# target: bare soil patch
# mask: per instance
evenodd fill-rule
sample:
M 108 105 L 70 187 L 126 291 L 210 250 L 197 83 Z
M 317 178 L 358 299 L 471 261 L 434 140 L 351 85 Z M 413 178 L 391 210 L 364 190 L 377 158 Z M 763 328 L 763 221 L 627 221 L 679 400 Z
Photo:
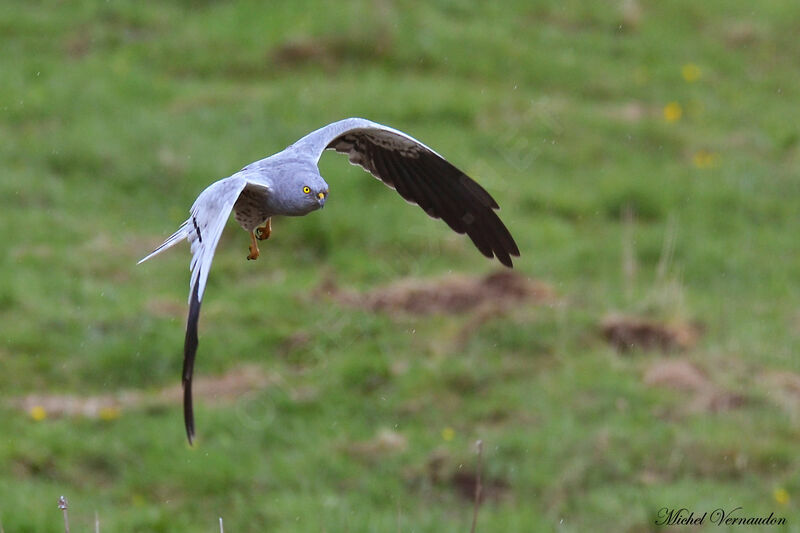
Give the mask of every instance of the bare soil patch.
M 658 350 L 665 353 L 687 350 L 695 346 L 702 334 L 703 328 L 699 323 L 682 321 L 664 322 L 641 317 L 618 315 L 610 315 L 601 321 L 601 330 L 604 337 L 618 352 L 625 353 L 636 349 L 646 351 Z
M 655 361 L 645 369 L 643 381 L 646 385 L 686 392 L 688 401 L 687 408 L 690 413 L 703 412 L 717 412 L 735 409 L 745 405 L 749 399 L 744 395 L 726 390 L 714 383 L 703 370 L 688 360 L 680 358 L 666 358 Z
M 271 50 L 268 56 L 268 62 L 276 67 L 290 68 L 308 65 L 317 65 L 327 69 L 334 69 L 343 63 L 355 60 L 365 62 L 383 60 L 388 56 L 393 45 L 391 32 L 382 32 L 366 35 L 350 35 L 346 34 L 334 36 L 312 37 L 308 36 L 298 37 L 288 40 Z
M 408 446 L 408 440 L 405 435 L 396 431 L 386 428 L 379 429 L 373 438 L 365 441 L 352 442 L 344 446 L 345 451 L 355 457 L 372 461 L 381 459 L 384 456 L 402 452 L 406 450 Z
M 28 413 L 35 418 L 79 417 L 109 419 L 117 418 L 123 410 L 179 405 L 182 400 L 183 394 L 181 385 L 177 384 L 154 392 L 132 391 L 122 391 L 117 393 L 88 396 L 82 396 L 67 394 L 32 394 L 7 400 L 8 405 Z M 261 389 L 277 381 L 257 367 L 245 365 L 222 375 L 213 377 L 199 377 L 194 380 L 193 391 L 196 398 L 203 398 L 206 403 L 221 403 L 230 402 L 251 391 Z
M 442 448 L 431 453 L 423 469 L 411 471 L 406 475 L 406 479 L 414 485 L 423 486 L 433 486 L 450 489 L 468 502 L 473 502 L 475 497 L 475 489 L 478 479 L 474 464 L 468 466 L 467 464 L 458 460 Z M 496 502 L 503 500 L 512 496 L 512 486 L 507 480 L 501 477 L 490 475 L 484 471 L 480 479 L 481 487 L 480 503 L 489 501 Z
M 546 283 L 531 280 L 513 271 L 505 270 L 492 273 L 482 277 L 455 275 L 432 280 L 409 278 L 363 293 L 338 288 L 332 281 L 327 283 L 317 292 L 326 292 L 339 302 L 349 306 L 369 309 L 374 311 L 420 315 L 437 314 L 457 314 L 489 309 L 499 311 L 528 302 L 552 302 L 556 299 L 555 291 Z

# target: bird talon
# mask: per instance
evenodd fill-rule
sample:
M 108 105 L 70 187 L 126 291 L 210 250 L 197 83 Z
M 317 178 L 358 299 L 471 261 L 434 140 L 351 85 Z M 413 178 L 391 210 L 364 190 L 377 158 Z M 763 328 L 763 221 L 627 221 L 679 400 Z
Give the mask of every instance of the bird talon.
M 251 235 L 251 243 L 249 247 L 250 254 L 247 256 L 247 260 L 257 260 L 260 254 L 255 236 L 255 231 Z
M 255 233 L 258 240 L 265 240 L 269 238 L 271 234 L 271 219 L 267 219 L 267 220 L 264 226 L 256 228 Z

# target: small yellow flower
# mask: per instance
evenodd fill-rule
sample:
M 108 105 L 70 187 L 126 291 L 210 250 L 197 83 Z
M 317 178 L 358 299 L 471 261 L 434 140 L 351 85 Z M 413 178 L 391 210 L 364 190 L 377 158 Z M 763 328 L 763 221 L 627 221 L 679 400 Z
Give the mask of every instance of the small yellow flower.
M 717 153 L 704 150 L 699 150 L 694 154 L 692 159 L 694 166 L 700 169 L 712 168 L 716 166 L 718 161 L 719 157 Z
M 663 112 L 664 117 L 666 121 L 672 123 L 678 121 L 682 117 L 683 111 L 682 106 L 677 102 L 670 102 L 664 107 Z
M 783 488 L 776 488 L 773 492 L 773 497 L 776 502 L 781 505 L 785 505 L 789 502 L 790 498 L 789 494 L 787 490 Z
M 110 421 L 119 418 L 120 414 L 119 410 L 115 407 L 107 406 L 109 407 L 104 407 L 99 410 L 98 415 L 100 419 L 106 421 Z
M 689 83 L 692 83 L 696 81 L 700 78 L 702 73 L 700 68 L 696 64 L 692 63 L 687 63 L 682 66 L 681 71 L 682 76 L 685 81 Z
M 44 407 L 36 405 L 30 409 L 29 414 L 33 420 L 38 422 L 43 420 L 47 418 L 47 413 Z
M 449 442 L 453 440 L 455 436 L 455 430 L 451 427 L 448 426 L 443 429 L 441 433 L 442 439 Z

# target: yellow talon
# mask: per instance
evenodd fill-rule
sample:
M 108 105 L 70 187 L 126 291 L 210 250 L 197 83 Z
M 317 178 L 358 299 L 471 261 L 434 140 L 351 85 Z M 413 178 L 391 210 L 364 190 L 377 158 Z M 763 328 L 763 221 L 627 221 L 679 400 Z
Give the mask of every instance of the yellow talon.
M 251 243 L 249 247 L 250 254 L 247 257 L 248 260 L 255 260 L 259 258 L 260 253 L 258 248 L 256 239 L 255 232 L 251 232 Z
M 267 219 L 264 226 L 256 228 L 256 237 L 260 240 L 265 240 L 269 238 L 271 234 L 271 218 Z

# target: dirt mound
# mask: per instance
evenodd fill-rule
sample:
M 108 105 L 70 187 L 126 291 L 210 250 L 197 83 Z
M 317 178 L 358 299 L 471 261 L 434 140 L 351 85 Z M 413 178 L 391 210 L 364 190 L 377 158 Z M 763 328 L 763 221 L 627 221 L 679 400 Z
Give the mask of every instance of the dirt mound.
M 699 391 L 710 387 L 711 383 L 705 374 L 695 365 L 687 360 L 679 359 L 667 359 L 657 361 L 648 367 L 644 373 L 643 380 L 645 384 L 655 386 L 687 391 Z
M 183 396 L 181 384 L 177 384 L 151 393 L 136 391 L 122 391 L 118 393 L 92 396 L 33 394 L 7 400 L 8 405 L 26 412 L 35 419 L 40 420 L 46 418 L 74 417 L 109 419 L 118 418 L 123 409 L 146 408 L 169 405 L 179 405 Z M 195 397 L 203 398 L 206 402 L 219 403 L 234 400 L 250 391 L 260 389 L 276 381 L 255 366 L 243 366 L 220 376 L 196 378 L 194 388 Z
M 387 455 L 403 452 L 408 448 L 408 440 L 406 436 L 396 431 L 386 428 L 379 429 L 371 440 L 354 442 L 344 446 L 345 451 L 357 458 L 369 460 L 378 460 Z
M 761 373 L 758 378 L 758 382 L 765 390 L 769 391 L 767 396 L 769 400 L 777 404 L 795 416 L 800 410 L 800 374 L 784 370 L 780 371 L 769 370 Z
M 346 305 L 384 312 L 400 312 L 420 315 L 441 313 L 446 314 L 466 313 L 488 307 L 501 310 L 527 302 L 549 302 L 555 300 L 555 293 L 552 288 L 541 282 L 530 280 L 513 271 L 506 270 L 497 272 L 481 277 L 455 275 L 434 280 L 407 279 L 363 293 L 339 289 L 330 282 L 325 287 L 325 291 L 330 294 L 338 301 Z
M 474 502 L 476 485 L 479 481 L 475 465 L 469 465 L 453 456 L 446 450 L 438 449 L 431 453 L 424 467 L 420 469 L 413 469 L 405 474 L 406 480 L 415 486 L 433 486 L 450 490 L 468 502 Z M 499 502 L 512 496 L 512 486 L 507 479 L 483 472 L 480 481 L 481 487 L 480 502 Z
M 200 376 L 195 378 L 193 384 L 193 391 L 194 395 L 207 401 L 219 403 L 233 401 L 251 391 L 261 389 L 279 381 L 278 377 L 265 374 L 259 367 L 252 365 L 247 365 L 230 370 L 224 374 L 216 376 Z M 180 383 L 163 389 L 158 393 L 158 397 L 165 403 L 171 403 L 181 401 L 183 397 L 183 389 Z
M 355 61 L 365 62 L 382 60 L 390 53 L 393 43 L 391 32 L 375 32 L 370 34 L 356 35 L 325 36 L 319 37 L 300 36 L 289 40 L 279 45 L 269 53 L 268 60 L 271 65 L 284 68 L 291 68 L 309 65 L 317 65 L 329 70 L 349 61 Z
M 478 480 L 476 473 L 464 470 L 459 470 L 450 478 L 449 482 L 458 494 L 463 498 L 469 501 L 474 501 L 476 487 Z M 510 490 L 510 484 L 502 478 L 489 478 L 480 480 L 481 485 L 480 498 L 480 503 L 489 500 L 499 501 L 504 498 Z
M 643 381 L 647 385 L 664 388 L 668 388 L 686 392 L 688 401 L 687 408 L 689 413 L 704 412 L 717 412 L 735 409 L 746 404 L 748 400 L 744 395 L 728 391 L 713 383 L 706 373 L 691 362 L 685 359 L 668 358 L 653 362 L 644 372 Z
M 620 352 L 626 352 L 636 349 L 645 351 L 656 350 L 666 352 L 684 351 L 693 347 L 702 334 L 702 326 L 696 323 L 684 322 L 660 322 L 655 320 L 638 317 L 616 315 L 612 315 L 605 318 L 601 324 L 602 333 L 606 340 Z

